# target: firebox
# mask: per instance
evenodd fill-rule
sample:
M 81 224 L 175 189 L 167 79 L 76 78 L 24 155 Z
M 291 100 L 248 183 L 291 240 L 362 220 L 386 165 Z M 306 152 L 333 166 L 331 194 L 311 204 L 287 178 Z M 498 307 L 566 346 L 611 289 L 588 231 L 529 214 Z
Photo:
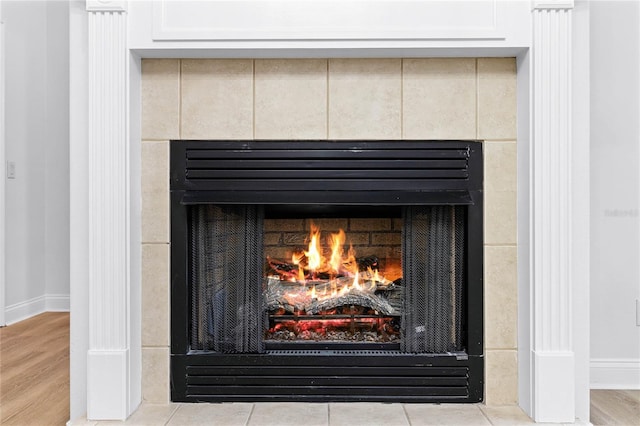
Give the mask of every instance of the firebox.
M 171 141 L 171 396 L 173 401 L 339 401 L 480 402 L 483 397 L 483 268 L 482 147 L 479 141 Z

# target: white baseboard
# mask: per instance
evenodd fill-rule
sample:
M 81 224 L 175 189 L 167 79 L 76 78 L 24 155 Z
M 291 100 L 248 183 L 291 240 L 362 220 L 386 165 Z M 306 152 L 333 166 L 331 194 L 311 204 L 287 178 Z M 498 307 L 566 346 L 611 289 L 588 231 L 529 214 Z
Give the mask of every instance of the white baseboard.
M 591 359 L 590 364 L 590 385 L 591 389 L 640 389 L 640 359 L 633 359 L 616 358 L 612 359 Z
M 41 313 L 49 311 L 60 312 L 68 312 L 70 309 L 70 299 L 69 295 L 44 295 L 11 305 L 10 305 L 5 308 L 5 317 L 6 325 L 10 325 L 32 317 Z
M 50 312 L 70 312 L 70 296 L 67 294 L 46 294 L 45 297 L 45 311 Z

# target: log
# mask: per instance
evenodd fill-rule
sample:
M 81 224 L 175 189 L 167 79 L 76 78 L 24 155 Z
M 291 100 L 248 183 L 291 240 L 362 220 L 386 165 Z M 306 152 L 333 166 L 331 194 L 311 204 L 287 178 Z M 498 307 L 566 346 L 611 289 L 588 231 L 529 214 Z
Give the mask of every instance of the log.
M 283 309 L 289 313 L 304 312 L 314 315 L 344 306 L 358 306 L 374 310 L 382 315 L 397 316 L 402 314 L 402 298 L 401 287 L 390 290 L 365 291 L 351 288 L 347 293 L 331 296 L 332 288 L 332 283 L 324 281 L 303 284 L 279 280 L 277 277 L 267 277 L 263 298 L 267 310 L 272 312 Z M 338 291 L 351 280 L 345 278 L 337 282 Z M 310 290 L 314 285 L 316 290 L 316 298 L 312 297 Z M 389 299 L 393 300 L 392 304 Z

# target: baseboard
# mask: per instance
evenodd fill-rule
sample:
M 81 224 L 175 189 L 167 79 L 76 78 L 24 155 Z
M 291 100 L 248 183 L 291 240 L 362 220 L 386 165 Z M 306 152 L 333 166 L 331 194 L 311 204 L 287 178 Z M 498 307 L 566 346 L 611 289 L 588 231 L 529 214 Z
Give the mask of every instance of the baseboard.
M 5 308 L 5 317 L 6 325 L 10 325 L 48 311 L 59 312 L 68 312 L 70 309 L 70 295 L 57 295 L 45 295 L 36 297 L 25 301 L 10 305 Z
M 46 294 L 45 297 L 45 310 L 48 312 L 70 312 L 70 296 L 67 294 Z
M 10 325 L 29 318 L 39 314 L 45 312 L 46 300 L 45 295 L 7 306 L 5 310 L 5 316 L 6 324 Z
M 640 389 L 640 359 L 612 358 L 614 359 L 591 359 L 590 364 L 590 389 Z

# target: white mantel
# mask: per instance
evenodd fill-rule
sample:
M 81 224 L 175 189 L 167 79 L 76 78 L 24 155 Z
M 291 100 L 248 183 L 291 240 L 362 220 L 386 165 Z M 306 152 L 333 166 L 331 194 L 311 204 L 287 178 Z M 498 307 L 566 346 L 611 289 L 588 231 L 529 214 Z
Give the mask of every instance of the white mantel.
M 572 155 L 576 137 L 585 137 L 583 98 L 572 89 L 576 77 L 575 65 L 585 62 L 584 42 L 573 36 L 574 15 L 580 26 L 585 14 L 575 15 L 573 1 L 473 1 L 299 0 L 169 1 L 141 2 L 91 0 L 74 2 L 71 21 L 72 69 L 71 145 L 72 223 L 78 224 L 71 238 L 72 259 L 87 259 L 86 264 L 72 266 L 72 369 L 71 373 L 72 419 L 87 412 L 88 419 L 124 419 L 136 409 L 141 400 L 140 313 L 140 101 L 139 97 L 140 57 L 344 57 L 517 56 L 518 68 L 518 98 L 519 394 L 521 407 L 538 422 L 573 422 L 576 417 L 588 421 L 588 382 L 577 378 L 588 376 L 588 326 L 588 308 L 576 294 L 588 293 L 588 248 L 582 243 L 588 232 L 588 209 L 581 208 L 588 195 L 588 182 L 577 178 L 588 175 L 588 154 Z

